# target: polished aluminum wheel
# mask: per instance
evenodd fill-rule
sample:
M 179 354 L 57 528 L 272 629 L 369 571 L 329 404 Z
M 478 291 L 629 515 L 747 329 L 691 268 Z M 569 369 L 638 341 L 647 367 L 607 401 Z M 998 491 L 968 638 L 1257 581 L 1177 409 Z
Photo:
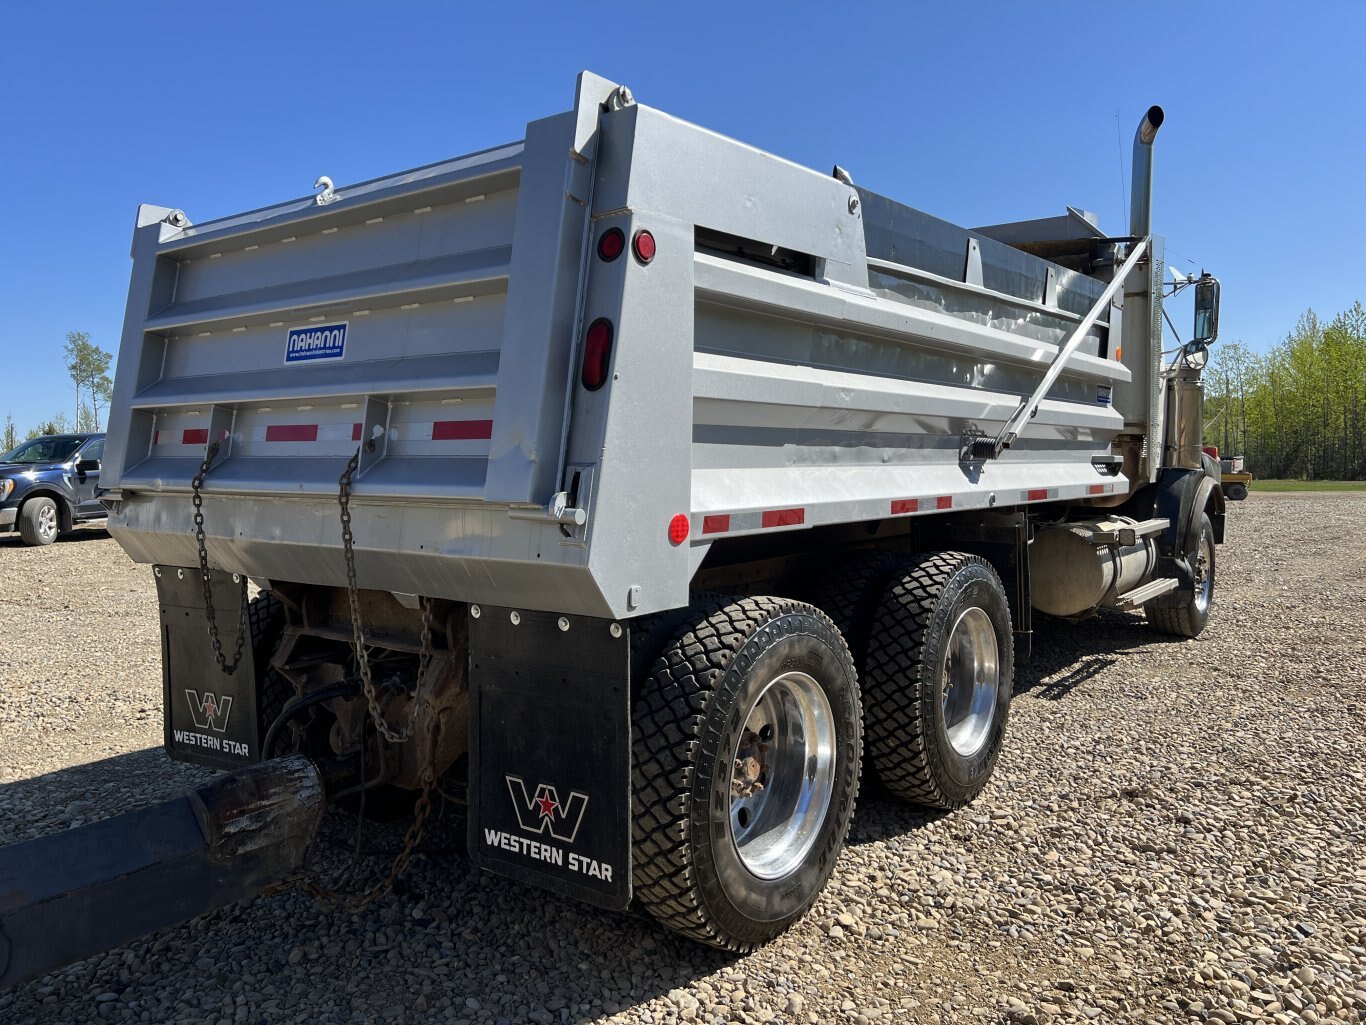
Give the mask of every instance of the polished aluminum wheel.
M 40 536 L 45 542 L 55 539 L 58 532 L 58 519 L 56 507 L 50 503 L 46 503 L 38 510 L 37 529 Z
M 830 805 L 835 773 L 837 740 L 833 713 L 823 688 L 809 674 L 791 671 L 775 678 L 764 688 L 750 710 L 732 758 L 730 824 L 732 838 L 741 863 L 753 875 L 766 880 L 784 877 L 801 865 L 815 843 Z
M 1208 532 L 1202 532 L 1195 567 L 1195 582 L 1194 605 L 1199 612 L 1204 613 L 1210 605 L 1213 589 L 1213 574 L 1212 570 L 1214 561 L 1213 538 Z
M 944 661 L 942 707 L 945 728 L 950 745 L 959 756 L 968 757 L 975 755 L 987 741 L 996 708 L 1000 679 L 998 643 L 993 625 L 985 610 L 975 606 L 964 609 L 950 632 Z

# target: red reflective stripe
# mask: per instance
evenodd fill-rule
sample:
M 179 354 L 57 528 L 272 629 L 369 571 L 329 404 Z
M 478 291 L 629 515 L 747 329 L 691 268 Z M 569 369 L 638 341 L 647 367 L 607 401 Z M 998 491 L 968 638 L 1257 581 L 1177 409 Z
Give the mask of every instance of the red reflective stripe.
M 1096 495 L 1105 493 L 1105 485 L 1101 484 L 1093 484 L 1088 486 L 1088 493 L 1092 495 Z
M 467 421 L 438 421 L 433 423 L 432 434 L 432 440 L 486 440 L 491 438 L 492 420 L 469 420 Z
M 937 509 L 947 509 L 952 507 L 953 500 L 952 496 L 940 496 L 935 499 Z
M 893 500 L 891 503 L 891 514 L 897 514 L 913 513 L 918 511 L 918 499 L 911 499 Z
M 1031 489 L 1026 492 L 1026 501 L 1035 501 L 1044 500 L 1049 497 L 1049 490 L 1045 488 L 1043 489 Z
M 796 508 L 794 509 L 772 510 L 762 512 L 761 527 L 766 528 L 795 525 L 800 525 L 804 523 L 804 508 Z
M 208 429 L 187 429 L 182 432 L 182 444 L 186 445 L 201 444 L 207 443 L 208 439 Z
M 313 442 L 317 440 L 318 424 L 298 424 L 296 425 L 268 425 L 264 439 L 268 442 Z
M 704 534 L 723 533 L 729 531 L 730 525 L 730 517 L 727 513 L 722 515 L 708 515 L 703 517 L 702 532 Z
M 358 422 L 353 424 L 352 431 L 352 441 L 360 441 L 362 434 L 362 424 Z

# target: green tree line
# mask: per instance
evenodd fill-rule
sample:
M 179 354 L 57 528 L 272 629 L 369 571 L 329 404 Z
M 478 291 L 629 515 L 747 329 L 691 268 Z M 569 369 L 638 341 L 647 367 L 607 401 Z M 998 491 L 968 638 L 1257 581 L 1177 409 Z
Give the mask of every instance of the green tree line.
M 1261 478 L 1366 480 L 1366 310 L 1360 301 L 1325 324 L 1311 309 L 1301 316 L 1295 328 L 1266 354 L 1255 354 L 1240 343 L 1215 345 L 1203 379 L 1205 388 L 1204 432 L 1206 445 L 1217 445 L 1222 455 L 1244 455 L 1247 468 Z

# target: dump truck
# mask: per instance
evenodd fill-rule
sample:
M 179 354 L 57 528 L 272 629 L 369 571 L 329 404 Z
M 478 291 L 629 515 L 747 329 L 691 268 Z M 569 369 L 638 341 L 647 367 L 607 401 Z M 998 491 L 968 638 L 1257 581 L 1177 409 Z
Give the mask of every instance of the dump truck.
M 141 206 L 103 470 L 110 534 L 156 581 L 162 642 L 165 750 L 223 774 L 170 803 L 0 851 L 0 981 L 8 982 L 300 874 L 325 807 L 357 796 L 416 795 L 414 821 L 392 879 L 411 857 L 434 787 L 466 795 L 469 857 L 481 868 L 613 910 L 636 903 L 670 930 L 726 950 L 745 951 L 776 937 L 808 910 L 836 868 L 862 778 L 920 806 L 954 810 L 980 794 L 1004 745 L 1015 664 L 1029 656 L 1035 612 L 1080 622 L 1101 609 L 1141 610 L 1157 632 L 1194 638 L 1208 623 L 1226 509 L 1221 485 L 1201 466 L 1201 368 L 1217 329 L 1217 290 L 1197 293 L 1197 333 L 1169 366 L 1162 355 L 1163 240 L 1151 231 L 1152 149 L 1164 112 L 1149 108 L 1135 135 L 1131 223 L 1110 237 L 1084 212 L 966 230 L 858 185 L 850 171 L 816 172 L 638 103 L 626 87 L 584 72 L 571 110 L 528 123 L 523 140 L 348 187 L 320 177 L 313 195 L 201 223 L 176 208 Z

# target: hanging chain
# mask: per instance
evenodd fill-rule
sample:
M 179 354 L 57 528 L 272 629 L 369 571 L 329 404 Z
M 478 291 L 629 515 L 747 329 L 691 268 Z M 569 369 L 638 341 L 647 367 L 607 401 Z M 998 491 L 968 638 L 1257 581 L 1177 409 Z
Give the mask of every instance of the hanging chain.
M 191 482 L 195 532 L 206 619 L 214 655 L 222 673 L 229 676 L 234 674 L 242 660 L 245 640 L 248 633 L 248 583 L 245 575 L 239 575 L 241 590 L 238 628 L 231 664 L 225 658 L 216 620 L 216 612 L 213 600 L 204 528 L 203 503 L 201 492 L 204 478 L 219 449 L 219 441 L 214 441 L 209 445 L 198 472 Z
M 386 877 L 369 890 L 360 894 L 342 894 L 328 887 L 316 872 L 305 873 L 284 882 L 281 886 L 294 882 L 306 893 L 337 908 L 353 912 L 359 911 L 390 892 L 411 862 L 423 837 L 437 782 L 435 769 L 442 726 L 440 718 L 434 718 L 433 722 L 428 762 L 422 775 L 422 787 L 414 807 L 414 817 L 405 833 L 403 845 L 394 860 Z
M 380 734 L 391 743 L 402 744 L 412 736 L 412 719 L 402 731 L 394 730 L 383 716 L 375 689 L 365 641 L 360 609 L 358 584 L 354 558 L 354 540 L 351 527 L 352 519 L 349 507 L 352 478 L 358 466 L 360 451 L 359 447 L 349 460 L 339 480 L 339 494 L 340 518 L 347 587 L 347 596 L 352 627 L 353 644 L 365 699 L 371 715 Z M 425 597 L 419 599 L 422 613 L 422 627 L 417 684 L 420 689 L 431 661 L 432 643 L 432 602 Z M 412 707 L 417 708 L 416 696 Z
M 416 686 L 408 722 L 401 731 L 395 729 L 383 718 L 368 658 L 360 612 L 359 593 L 354 557 L 354 539 L 349 505 L 352 479 L 358 467 L 360 449 L 349 460 L 338 482 L 341 530 L 347 583 L 347 596 L 353 631 L 353 645 L 367 707 L 379 734 L 390 743 L 401 744 L 409 741 L 415 733 L 422 710 L 427 707 L 423 701 L 423 684 L 429 674 L 433 648 L 433 602 L 426 598 L 420 598 L 422 628 Z M 405 834 L 403 845 L 383 880 L 362 894 L 342 894 L 327 886 L 316 872 L 303 873 L 290 880 L 312 896 L 344 910 L 359 911 L 391 891 L 411 862 L 422 839 L 437 785 L 436 767 L 442 723 L 433 708 L 428 758 L 421 779 L 421 787 L 414 809 L 414 817 Z

